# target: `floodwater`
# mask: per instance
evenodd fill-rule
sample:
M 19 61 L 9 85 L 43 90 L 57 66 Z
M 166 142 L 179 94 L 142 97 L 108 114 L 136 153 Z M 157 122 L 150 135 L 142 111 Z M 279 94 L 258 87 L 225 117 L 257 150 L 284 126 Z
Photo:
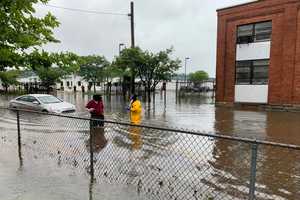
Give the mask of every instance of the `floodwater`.
M 186 98 L 176 99 L 174 92 L 168 92 L 165 104 L 163 95 L 159 94 L 156 95 L 155 106 L 151 103 L 150 110 L 146 108 L 145 101 L 144 104 L 143 123 L 161 127 L 173 127 L 182 129 L 195 130 L 201 132 L 215 133 L 256 139 L 275 142 L 300 145 L 300 113 L 272 111 L 246 110 L 240 110 L 236 109 L 215 107 L 213 98 L 211 98 L 211 94 L 204 96 L 190 96 Z M 114 96 L 104 98 L 105 108 L 107 119 L 129 122 L 128 114 L 125 108 L 128 104 L 128 101 L 124 101 L 122 97 L 118 96 Z M 73 103 L 77 106 L 78 116 L 89 116 L 85 111 L 84 106 L 91 96 L 82 96 L 79 92 L 77 95 L 61 93 L 57 95 L 69 102 Z
M 175 199 L 207 199 L 211 196 L 215 199 L 247 199 L 250 169 L 251 148 L 248 144 L 166 132 L 152 131 L 144 129 L 138 130 L 133 130 L 128 127 L 106 125 L 106 137 L 107 143 L 95 155 L 96 176 L 97 182 L 91 186 L 87 172 L 88 165 L 88 137 L 86 133 L 89 126 L 88 122 L 25 114 L 21 115 L 22 149 L 23 161 L 21 166 L 16 148 L 16 137 L 15 114 L 9 111 L 0 110 L 1 115 L 0 120 L 0 194 L 6 194 L 5 199 L 31 199 L 38 196 L 42 199 Z M 167 127 L 193 130 L 206 133 L 228 135 L 291 144 L 300 144 L 300 113 L 255 111 L 215 107 L 211 96 L 190 96 L 180 99 L 175 99 L 175 93 L 169 92 L 165 102 L 163 95 L 157 94 L 154 105 L 147 106 L 143 101 L 143 124 L 152 125 L 158 127 Z M 293 150 L 262 146 L 258 149 L 257 182 L 257 199 L 300 199 L 300 152 Z M 126 109 L 129 102 L 118 96 L 104 97 L 106 120 L 129 122 L 129 116 Z M 75 115 L 83 117 L 89 117 L 83 106 L 92 96 L 78 94 L 58 93 L 59 97 L 76 105 L 78 111 Z M 14 98 L 1 96 L 0 101 L 0 106 L 6 106 L 9 99 Z M 133 137 L 130 132 L 139 133 L 141 137 Z M 70 147 L 76 147 L 71 152 Z
M 165 104 L 163 95 L 156 94 L 155 107 L 152 102 L 149 111 L 144 101 L 143 104 L 144 108 L 143 117 L 143 124 L 147 124 L 160 127 L 169 127 L 192 130 L 209 133 L 236 136 L 247 138 L 253 138 L 265 141 L 269 141 L 283 143 L 300 145 L 300 113 L 294 112 L 267 111 L 234 109 L 230 108 L 215 107 L 214 102 L 210 95 L 204 96 L 191 96 L 175 100 L 175 92 L 168 92 Z M 129 122 L 129 116 L 126 108 L 128 105 L 129 101 L 125 100 L 120 96 L 104 96 L 105 115 L 107 120 L 113 120 Z M 78 112 L 75 115 L 82 117 L 88 117 L 89 115 L 85 110 L 85 104 L 91 99 L 91 95 L 85 95 L 69 93 L 58 93 L 58 96 L 68 102 L 75 104 Z M 0 96 L 0 106 L 7 106 L 10 99 L 15 98 L 12 96 Z

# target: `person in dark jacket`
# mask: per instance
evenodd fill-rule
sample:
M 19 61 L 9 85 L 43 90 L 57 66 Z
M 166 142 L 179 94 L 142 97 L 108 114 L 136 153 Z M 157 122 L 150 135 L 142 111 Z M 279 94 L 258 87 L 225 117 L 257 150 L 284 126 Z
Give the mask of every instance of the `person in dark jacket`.
M 91 126 L 94 127 L 103 127 L 104 125 L 104 107 L 101 95 L 95 94 L 94 96 L 93 94 L 93 99 L 87 103 L 86 107 L 90 113 L 91 114 L 91 118 L 93 119 L 102 120 L 100 121 L 96 121 L 92 120 L 92 122 Z

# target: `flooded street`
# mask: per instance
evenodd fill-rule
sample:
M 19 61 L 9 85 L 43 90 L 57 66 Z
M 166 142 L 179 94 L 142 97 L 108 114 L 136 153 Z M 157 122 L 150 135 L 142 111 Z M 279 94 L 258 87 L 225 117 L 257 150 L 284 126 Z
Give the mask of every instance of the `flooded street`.
M 201 132 L 217 133 L 248 138 L 255 138 L 260 140 L 291 144 L 296 144 L 300 145 L 300 113 L 273 111 L 254 111 L 215 107 L 214 102 L 210 95 L 204 96 L 190 96 L 185 98 L 177 99 L 174 92 L 167 93 L 167 101 L 165 107 L 163 96 L 159 94 L 156 94 L 155 107 L 151 102 L 150 111 L 148 111 L 144 101 L 143 123 L 161 127 L 171 127 L 175 128 L 193 130 Z M 113 96 L 104 98 L 105 110 L 107 119 L 114 120 L 118 120 L 129 122 L 129 115 L 125 108 L 128 104 L 128 101 L 124 101 L 122 97 Z M 85 111 L 84 106 L 91 97 L 87 96 L 60 93 L 58 96 L 76 105 L 79 112 L 78 116 L 89 116 Z
M 79 170 L 75 168 L 66 168 L 58 167 L 57 164 L 51 161 L 35 159 L 26 158 L 26 161 L 20 167 L 17 157 L 13 157 L 15 154 L 7 149 L 4 153 L 2 148 L 0 154 L 0 185 L 1 199 L 6 200 L 30 200 L 34 199 L 51 200 L 60 200 L 64 199 L 81 200 L 90 200 L 103 199 L 116 200 L 120 199 L 120 196 L 125 196 L 129 200 L 133 199 L 136 200 L 143 198 L 137 196 L 134 188 L 130 187 L 126 187 L 119 185 L 110 185 L 100 180 L 92 185 L 90 184 L 89 177 L 85 175 Z
M 171 132 L 146 129 L 134 129 L 130 127 L 106 123 L 105 131 L 107 144 L 95 152 L 95 171 L 97 182 L 90 188 L 88 172 L 89 161 L 88 138 L 89 122 L 85 120 L 62 118 L 25 113 L 21 115 L 22 148 L 23 162 L 21 166 L 16 148 L 16 128 L 15 113 L 7 110 L 0 110 L 0 185 L 8 185 L 0 188 L 1 194 L 7 194 L 4 199 L 30 199 L 40 194 L 44 195 L 42 199 L 106 199 L 161 199 L 206 199 L 210 197 L 217 199 L 246 199 L 248 194 L 251 153 L 251 146 L 246 143 L 209 138 L 193 135 L 187 135 Z M 160 94 L 156 95 L 155 107 L 151 102 L 150 110 L 143 102 L 143 124 L 152 125 L 156 127 L 167 127 L 185 129 L 214 134 L 218 134 L 300 145 L 300 113 L 254 111 L 215 107 L 212 97 L 195 96 L 175 100 L 175 93 L 169 92 L 166 103 Z M 300 152 L 268 146 L 258 146 L 257 177 L 257 199 L 297 199 L 300 195 Z M 104 97 L 106 120 L 129 122 L 129 116 L 126 110 L 128 103 L 118 96 Z M 58 93 L 58 96 L 68 102 L 74 103 L 77 108 L 76 116 L 85 117 L 90 116 L 83 107 L 92 96 L 77 94 Z M 6 106 L 9 99 L 14 98 L 1 96 L 0 106 Z M 138 133 L 138 137 L 131 134 Z
M 255 138 L 260 140 L 291 144 L 296 144 L 300 145 L 300 113 L 273 111 L 253 111 L 229 108 L 215 107 L 214 102 L 210 95 L 206 96 L 191 96 L 176 100 L 174 91 L 167 94 L 167 101 L 165 107 L 163 96 L 156 93 L 155 106 L 151 102 L 150 110 L 148 110 L 145 102 L 143 102 L 143 124 L 147 124 L 159 127 L 169 127 L 192 130 L 200 132 L 216 133 L 249 138 Z M 126 101 L 120 96 L 104 96 L 105 115 L 107 120 L 113 120 L 129 122 L 129 115 L 126 109 L 130 101 Z M 58 93 L 58 97 L 76 105 L 77 109 L 76 116 L 85 117 L 90 117 L 85 109 L 85 105 L 92 97 L 88 95 L 65 93 Z M 0 100 L 0 106 L 7 106 L 10 99 L 15 98 L 12 96 L 5 97 L 1 95 Z

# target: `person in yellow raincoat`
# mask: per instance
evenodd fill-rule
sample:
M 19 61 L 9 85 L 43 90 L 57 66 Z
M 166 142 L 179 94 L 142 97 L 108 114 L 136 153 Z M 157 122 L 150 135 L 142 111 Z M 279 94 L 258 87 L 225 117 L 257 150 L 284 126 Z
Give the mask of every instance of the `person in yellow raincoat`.
M 131 124 L 136 125 L 140 125 L 141 121 L 142 106 L 140 101 L 137 99 L 137 95 L 133 95 L 131 99 L 130 108 L 130 118 Z M 134 126 L 130 127 L 130 137 L 133 143 L 132 144 L 132 148 L 135 149 L 140 149 L 142 145 L 141 134 L 141 128 L 139 127 Z

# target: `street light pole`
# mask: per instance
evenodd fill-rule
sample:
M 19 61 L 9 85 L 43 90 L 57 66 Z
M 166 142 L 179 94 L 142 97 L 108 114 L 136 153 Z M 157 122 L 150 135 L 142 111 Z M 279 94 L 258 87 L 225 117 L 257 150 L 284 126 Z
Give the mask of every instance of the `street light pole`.
M 185 59 L 185 82 L 187 87 L 187 75 L 186 71 L 187 61 L 188 60 L 191 58 L 187 57 Z
M 119 46 L 119 57 L 121 53 L 121 49 L 122 51 L 121 47 L 125 45 L 122 43 L 120 43 Z

